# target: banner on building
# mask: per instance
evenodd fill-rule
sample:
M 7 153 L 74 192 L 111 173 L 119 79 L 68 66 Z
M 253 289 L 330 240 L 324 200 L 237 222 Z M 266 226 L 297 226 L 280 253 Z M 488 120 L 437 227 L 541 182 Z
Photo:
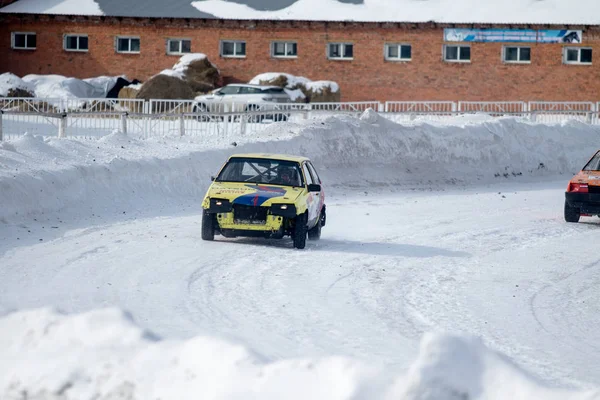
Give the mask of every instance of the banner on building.
M 450 29 L 448 28 L 444 30 L 444 40 L 451 42 L 511 42 L 534 43 L 582 43 L 582 30 L 539 30 L 517 29 Z

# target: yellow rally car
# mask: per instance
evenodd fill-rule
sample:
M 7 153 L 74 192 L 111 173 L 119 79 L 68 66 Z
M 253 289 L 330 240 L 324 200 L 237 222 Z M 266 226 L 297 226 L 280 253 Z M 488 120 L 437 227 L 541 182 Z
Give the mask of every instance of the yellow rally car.
M 306 237 L 315 241 L 320 238 L 322 228 L 326 222 L 326 208 L 324 202 L 325 197 L 320 178 L 309 158 L 287 155 L 257 154 L 236 154 L 228 159 L 209 188 L 202 204 L 203 211 L 202 222 L 202 240 L 213 240 L 216 233 L 226 237 L 246 236 L 272 238 L 282 238 L 287 235 L 292 236 L 294 247 L 301 249 L 305 248 Z

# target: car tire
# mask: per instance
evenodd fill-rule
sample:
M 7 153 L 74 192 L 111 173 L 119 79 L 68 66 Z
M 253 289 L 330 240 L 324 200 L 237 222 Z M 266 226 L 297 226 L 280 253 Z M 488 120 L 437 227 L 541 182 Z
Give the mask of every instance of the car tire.
M 254 123 L 262 123 L 263 120 L 265 116 L 263 115 L 258 114 L 254 114 L 249 118 L 249 122 Z M 254 112 L 259 111 L 260 107 L 255 104 L 251 104 L 246 107 L 246 112 Z
M 568 204 L 569 203 L 565 201 L 564 210 L 564 217 L 565 221 L 571 223 L 575 223 L 579 222 L 581 213 L 579 208 L 573 207 Z
M 193 112 L 194 114 L 205 113 L 207 112 L 207 108 L 205 104 L 201 103 L 197 103 L 199 104 L 195 104 L 193 108 Z M 197 122 L 205 122 L 209 120 L 211 118 L 206 115 L 201 115 L 196 117 Z
M 312 228 L 308 230 L 308 239 L 311 240 L 319 240 L 321 236 L 322 221 L 322 217 L 320 214 L 316 224 L 313 228 Z
M 303 214 L 298 216 L 297 215 L 293 235 L 293 244 L 295 248 L 300 249 L 304 249 L 306 244 L 307 232 L 307 220 L 306 213 Z
M 214 214 L 210 214 L 205 210 L 203 210 L 202 221 L 201 236 L 203 240 L 211 241 L 214 240 L 215 230 L 214 224 L 215 220 Z

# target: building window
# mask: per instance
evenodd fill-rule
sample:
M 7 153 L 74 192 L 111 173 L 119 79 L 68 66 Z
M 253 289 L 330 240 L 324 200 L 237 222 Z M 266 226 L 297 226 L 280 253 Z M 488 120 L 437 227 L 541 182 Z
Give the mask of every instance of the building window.
M 563 50 L 563 62 L 566 64 L 582 64 L 587 65 L 592 64 L 592 48 L 572 47 L 565 47 Z
M 276 58 L 297 58 L 297 42 L 283 42 L 277 41 L 272 43 L 272 56 Z
M 531 63 L 531 47 L 507 47 L 509 46 L 503 48 L 503 61 L 506 63 Z
M 136 54 L 140 53 L 140 37 L 117 37 L 116 42 L 116 49 L 118 53 L 131 53 Z
M 471 58 L 471 50 L 470 46 L 445 45 L 444 48 L 444 60 L 448 62 L 470 62 Z
M 72 51 L 87 52 L 89 48 L 88 35 L 71 35 L 69 34 L 64 36 L 63 48 L 67 51 Z
M 191 40 L 187 39 L 167 39 L 167 54 L 174 55 L 180 55 L 182 54 L 191 53 Z
M 229 57 L 242 58 L 246 57 L 246 41 L 221 41 L 221 57 Z
M 35 50 L 36 48 L 37 41 L 36 37 L 36 33 L 28 32 L 13 32 L 11 36 L 11 44 L 13 49 L 31 50 Z
M 349 60 L 353 59 L 353 44 L 345 43 L 328 43 L 328 58 L 336 60 Z
M 391 61 L 410 61 L 412 57 L 412 49 L 411 45 L 405 44 L 385 44 L 385 59 Z

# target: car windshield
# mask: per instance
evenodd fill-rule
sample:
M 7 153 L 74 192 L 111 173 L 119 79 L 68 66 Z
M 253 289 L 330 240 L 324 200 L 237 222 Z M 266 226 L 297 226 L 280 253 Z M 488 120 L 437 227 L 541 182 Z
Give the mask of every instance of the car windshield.
M 583 169 L 585 171 L 600 171 L 600 151 L 598 151 L 594 156 L 587 164 Z
M 216 180 L 220 182 L 242 182 L 264 184 L 271 184 L 300 187 L 304 184 L 298 163 L 296 162 L 270 159 L 248 158 L 231 158 L 222 170 Z

